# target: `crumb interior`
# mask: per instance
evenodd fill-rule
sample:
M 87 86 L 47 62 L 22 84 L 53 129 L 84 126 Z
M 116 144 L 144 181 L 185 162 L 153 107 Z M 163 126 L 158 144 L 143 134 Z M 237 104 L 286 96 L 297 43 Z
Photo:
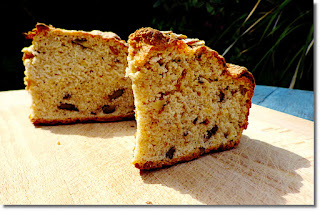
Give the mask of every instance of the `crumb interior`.
M 140 49 L 135 56 L 129 59 L 129 66 L 126 74 L 132 79 L 135 99 L 137 127 L 136 144 L 133 163 L 144 163 L 148 161 L 167 161 L 195 153 L 202 154 L 229 142 L 239 140 L 247 122 L 248 109 L 246 105 L 250 99 L 248 93 L 249 87 L 244 81 L 236 80 L 226 74 L 222 74 L 223 68 L 216 57 L 212 58 L 212 50 L 205 47 L 186 48 L 178 49 L 174 47 L 155 52 L 149 51 L 148 58 L 144 58 L 145 54 L 144 49 Z M 141 61 L 145 59 L 145 64 Z
M 124 77 L 127 64 L 127 46 L 113 39 L 106 40 L 99 36 L 93 36 L 86 33 L 57 29 L 38 34 L 33 39 L 32 45 L 30 47 L 23 49 L 25 59 L 24 63 L 26 67 L 25 76 L 25 81 L 28 90 L 32 97 L 32 110 L 31 119 L 42 119 L 48 121 L 59 119 L 60 120 L 79 118 L 99 119 L 108 117 L 133 115 L 134 111 L 133 96 L 130 79 Z

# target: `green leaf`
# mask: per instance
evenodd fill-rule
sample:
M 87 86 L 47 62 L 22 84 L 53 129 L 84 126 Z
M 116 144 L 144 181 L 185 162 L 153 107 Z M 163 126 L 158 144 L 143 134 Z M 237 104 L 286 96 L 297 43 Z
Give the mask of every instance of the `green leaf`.
M 161 5 L 162 1 L 161 0 L 157 0 L 153 5 L 153 8 L 159 7 Z
M 214 7 L 211 5 L 209 4 L 211 3 L 206 3 L 207 12 L 213 15 L 215 11 L 214 12 Z

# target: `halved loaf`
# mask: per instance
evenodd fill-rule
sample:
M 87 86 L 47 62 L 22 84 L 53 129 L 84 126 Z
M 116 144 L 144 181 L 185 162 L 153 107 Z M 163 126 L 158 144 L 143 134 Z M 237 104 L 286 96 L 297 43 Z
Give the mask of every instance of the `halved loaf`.
M 128 48 L 126 43 L 115 34 L 111 32 L 94 31 L 90 32 L 67 30 L 52 27 L 44 24 L 38 23 L 35 29 L 25 35 L 27 39 L 32 39 L 32 46 L 23 49 L 23 62 L 25 66 L 25 80 L 26 88 L 32 96 L 32 112 L 30 116 L 31 121 L 35 124 L 62 124 L 78 122 L 95 121 L 111 121 L 134 118 L 134 104 L 130 78 L 125 78 L 125 69 L 127 65 L 127 60 Z
M 183 35 L 178 35 L 171 32 L 163 32 L 150 28 L 142 28 L 131 34 L 128 41 L 129 49 L 127 75 L 132 80 L 136 111 L 137 129 L 133 164 L 140 169 L 148 169 L 157 168 L 196 158 L 203 154 L 213 150 L 226 150 L 235 146 L 239 143 L 243 130 L 248 126 L 248 116 L 255 85 L 253 76 L 246 68 L 226 63 L 223 57 L 213 50 L 205 46 L 203 41 L 196 39 L 188 39 Z

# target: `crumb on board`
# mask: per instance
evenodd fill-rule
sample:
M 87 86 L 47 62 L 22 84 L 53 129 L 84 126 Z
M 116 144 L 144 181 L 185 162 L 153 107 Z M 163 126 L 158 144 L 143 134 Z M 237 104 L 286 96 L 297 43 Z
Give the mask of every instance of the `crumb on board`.
M 57 145 L 61 145 L 60 140 L 59 142 L 58 140 Z

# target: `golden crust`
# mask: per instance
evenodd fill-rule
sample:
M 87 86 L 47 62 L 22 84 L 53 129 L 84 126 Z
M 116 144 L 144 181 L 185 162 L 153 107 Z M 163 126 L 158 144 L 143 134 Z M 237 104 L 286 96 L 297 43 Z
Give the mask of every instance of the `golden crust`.
M 192 48 L 196 48 L 196 54 L 201 54 L 205 53 L 211 56 L 210 57 L 218 59 L 219 63 L 224 69 L 223 73 L 231 76 L 235 79 L 239 78 L 247 78 L 250 83 L 255 84 L 254 79 L 252 75 L 245 67 L 241 67 L 237 65 L 229 64 L 226 63 L 224 58 L 215 51 L 201 43 L 196 45 L 194 42 L 186 41 L 187 36 L 183 35 L 177 36 L 169 36 L 173 33 L 162 32 L 149 27 L 145 28 L 141 28 L 130 35 L 127 43 L 133 47 L 130 49 L 139 49 L 146 44 L 151 46 L 145 49 L 145 53 L 149 53 L 151 51 L 156 51 L 165 49 L 171 46 L 174 46 L 179 49 L 188 48 L 186 47 Z M 130 56 L 134 57 L 137 51 L 129 51 Z M 147 58 L 145 60 L 141 62 L 147 62 Z
M 50 25 L 48 26 L 42 23 L 37 23 L 35 28 L 31 31 L 27 33 L 23 33 L 26 39 L 34 39 L 32 38 L 38 34 L 43 33 L 45 33 L 51 29 L 49 28 L 53 29 L 55 28 L 51 26 L 53 25 Z
M 255 85 L 255 81 L 253 75 L 247 69 L 247 68 L 233 64 L 228 63 L 227 66 L 227 73 L 233 77 L 233 78 L 237 78 L 241 80 L 245 80 L 252 85 Z
M 169 160 L 171 161 L 166 160 L 156 161 L 157 162 L 152 161 L 148 161 L 144 163 L 134 163 L 135 167 L 142 170 L 148 170 L 161 168 L 179 163 L 190 161 L 195 159 L 199 157 L 204 154 L 212 152 L 217 152 L 226 150 L 231 149 L 235 147 L 240 143 L 240 139 L 236 140 L 237 141 L 232 140 L 225 144 L 211 148 L 208 148 L 203 151 L 199 150 L 195 152 L 193 152 L 185 156 L 173 159 Z
M 111 122 L 125 120 L 134 120 L 134 114 L 130 114 L 126 115 L 122 115 L 109 117 L 90 117 L 78 118 L 58 119 L 52 120 L 40 119 L 36 119 L 30 118 L 31 122 L 35 125 L 60 125 L 69 124 L 80 123 L 99 122 Z
M 128 42 L 130 45 L 133 41 L 139 43 L 139 42 L 143 42 L 147 44 L 156 46 L 160 47 L 164 47 L 166 42 L 169 43 L 174 41 L 175 39 L 166 38 L 163 33 L 160 32 L 160 31 L 147 27 L 149 28 L 142 28 L 138 30 L 129 36 L 129 40 Z
M 248 123 L 249 111 L 252 105 L 252 98 L 254 93 L 255 85 L 255 80 L 252 74 L 247 69 L 247 68 L 240 66 L 228 63 L 227 66 L 227 74 L 231 75 L 235 80 L 245 81 L 248 85 L 249 88 L 247 94 L 248 92 L 248 97 L 249 99 L 247 103 L 246 104 L 247 112 L 246 119 L 246 123 L 247 124 L 243 125 L 243 129 L 246 129 L 248 125 Z
M 129 36 L 128 44 L 134 47 L 131 49 L 140 48 L 144 44 L 153 46 L 149 48 L 148 51 L 155 50 L 153 51 L 164 49 L 170 47 L 168 46 L 176 45 L 177 48 L 187 48 L 185 47 L 193 48 L 193 42 L 185 42 L 187 36 L 183 35 L 177 36 L 170 36 L 170 33 L 165 33 L 148 27 L 146 28 L 142 28 L 136 31 Z M 226 63 L 224 58 L 215 51 L 208 47 L 203 44 L 201 45 L 196 45 L 196 54 L 200 54 L 204 53 L 208 54 L 213 58 L 217 58 L 220 65 L 222 65 L 224 69 L 223 73 L 229 75 L 235 79 L 246 80 L 253 86 L 255 85 L 254 77 L 246 68 L 237 65 Z M 128 52 L 132 54 L 136 52 Z
M 27 33 L 23 33 L 26 39 L 32 39 L 36 36 L 43 33 L 44 34 L 48 32 L 49 31 L 55 31 L 60 30 L 66 32 L 64 33 L 69 33 L 73 35 L 85 35 L 93 37 L 100 37 L 105 40 L 109 40 L 112 39 L 119 42 L 120 43 L 127 48 L 127 43 L 123 40 L 116 34 L 112 32 L 103 32 L 96 30 L 89 32 L 82 31 L 68 30 L 57 28 L 56 28 L 51 25 L 48 26 L 48 25 L 41 23 L 37 23 L 35 28 Z

